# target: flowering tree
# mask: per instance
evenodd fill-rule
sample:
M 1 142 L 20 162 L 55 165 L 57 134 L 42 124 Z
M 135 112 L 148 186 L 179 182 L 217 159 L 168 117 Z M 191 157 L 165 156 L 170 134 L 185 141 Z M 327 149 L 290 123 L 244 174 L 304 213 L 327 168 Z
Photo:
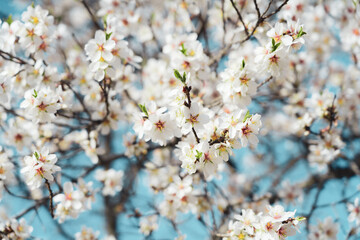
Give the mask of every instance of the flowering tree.
M 202 233 L 203 238 L 231 240 L 238 239 L 358 239 L 360 219 L 359 193 L 360 155 L 359 105 L 360 101 L 360 9 L 357 1 L 249 0 L 105 0 L 95 1 L 87 0 L 70 1 L 44 0 L 40 5 L 28 5 L 19 18 L 9 16 L 0 23 L 0 123 L 1 129 L 0 176 L 0 198 L 3 205 L 0 224 L 1 239 L 33 239 L 40 233 L 32 224 L 39 220 L 45 228 L 54 224 L 58 231 L 50 234 L 57 239 L 139 239 L 127 231 L 143 234 L 145 239 L 197 239 L 193 233 L 197 231 Z M 95 230 L 78 217 L 85 214 L 89 221 L 98 215 L 102 215 Z M 74 232 L 67 229 L 72 222 L 78 229 Z M 197 229 L 183 226 L 189 223 Z

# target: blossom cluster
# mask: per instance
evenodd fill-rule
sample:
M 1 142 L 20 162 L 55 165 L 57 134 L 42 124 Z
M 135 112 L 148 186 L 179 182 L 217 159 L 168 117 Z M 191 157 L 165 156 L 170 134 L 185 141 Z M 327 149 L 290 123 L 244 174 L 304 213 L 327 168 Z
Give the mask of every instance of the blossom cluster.
M 95 178 L 99 181 L 103 182 L 104 186 L 102 192 L 104 196 L 108 195 L 113 196 L 118 192 L 121 191 L 123 184 L 123 171 L 119 170 L 120 171 L 117 171 L 113 169 L 108 169 L 110 170 L 97 170 Z
M 2 238 L 7 239 L 21 240 L 22 239 L 28 239 L 33 231 L 33 227 L 28 225 L 25 219 L 21 218 L 20 220 L 14 219 L 5 219 L 7 220 L 1 222 L 0 225 L 0 229 Z
M 301 217 L 294 218 L 296 212 L 286 212 L 282 206 L 278 205 L 273 207 L 269 205 L 267 211 L 265 214 L 261 212 L 256 214 L 254 212 L 252 209 L 243 209 L 241 215 L 234 215 L 235 220 L 229 223 L 229 229 L 226 237 L 222 238 L 225 240 L 240 239 L 267 239 L 272 240 L 285 239 L 296 234 L 297 228 L 298 223 L 305 219 Z
M 176 239 L 185 239 L 181 225 L 186 217 L 203 225 L 209 237 L 229 239 L 286 239 L 291 236 L 313 239 L 337 239 L 341 234 L 338 222 L 330 218 L 314 220 L 318 209 L 331 204 L 321 202 L 322 191 L 329 191 L 328 182 L 340 183 L 343 195 L 334 205 L 346 205 L 349 225 L 348 237 L 357 237 L 360 222 L 359 191 L 353 193 L 352 180 L 359 176 L 360 62 L 360 5 L 354 1 L 321 1 L 283 0 L 279 1 L 187 0 L 141 1 L 131 0 L 67 1 L 41 1 L 43 6 L 29 5 L 20 16 L 0 21 L 0 134 L 2 138 L 0 152 L 0 201 L 10 205 L 8 197 L 27 199 L 32 205 L 0 223 L 0 238 L 19 239 L 30 238 L 33 230 L 22 217 L 40 208 L 48 210 L 61 229 L 83 212 L 98 213 L 92 207 L 94 200 L 102 199 L 109 234 L 103 238 L 99 231 L 85 226 L 73 233 L 75 239 L 116 240 L 128 225 L 116 224 L 125 216 L 138 232 L 148 239 L 161 232 L 164 218 L 178 235 Z M 312 200 L 313 189 L 319 191 L 310 213 L 298 204 Z M 296 209 L 309 219 L 306 228 L 300 224 L 305 218 L 295 216 L 295 210 L 289 212 L 284 209 Z
M 42 185 L 44 178 L 46 182 L 47 181 L 54 181 L 54 173 L 61 170 L 60 166 L 55 165 L 58 159 L 55 154 L 50 154 L 48 149 L 45 148 L 40 151 L 35 151 L 32 156 L 25 156 L 24 161 L 25 166 L 21 169 L 21 173 L 25 176 L 26 182 L 32 190 L 38 188 Z
M 87 210 L 91 209 L 91 203 L 95 200 L 94 196 L 94 192 L 92 188 L 92 182 L 86 183 L 83 179 L 79 179 L 77 185 L 78 190 L 74 190 L 74 185 L 70 182 L 65 182 L 63 186 L 63 193 L 59 194 L 54 197 L 54 202 L 57 202 L 55 213 L 55 217 L 58 218 L 59 223 L 64 222 L 69 217 L 73 218 L 77 218 L 80 213 Z

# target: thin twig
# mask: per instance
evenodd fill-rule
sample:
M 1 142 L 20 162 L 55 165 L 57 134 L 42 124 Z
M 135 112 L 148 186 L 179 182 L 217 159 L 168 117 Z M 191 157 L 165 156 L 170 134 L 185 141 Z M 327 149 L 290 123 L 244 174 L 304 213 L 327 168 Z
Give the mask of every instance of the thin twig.
M 97 29 L 102 29 L 102 28 L 97 21 L 96 17 L 95 16 L 92 12 L 89 6 L 86 2 L 85 0 L 81 0 L 81 2 L 84 6 L 88 12 L 90 16 L 93 23 Z
M 3 59 L 17 63 L 21 65 L 31 65 L 30 63 L 25 60 L 22 59 L 7 52 L 0 50 L 0 55 Z
M 258 0 L 253 0 L 257 13 L 259 19 L 261 17 L 261 13 L 258 6 L 257 1 Z
M 246 35 L 249 36 L 249 33 L 244 21 L 240 12 L 236 6 L 233 0 L 230 0 L 232 4 L 232 5 L 236 12 L 238 16 L 238 17 L 242 24 L 244 28 Z
M 49 200 L 50 202 L 49 207 L 50 213 L 52 217 L 53 219 L 54 217 L 54 213 L 53 200 L 53 196 L 54 196 L 52 191 L 50 185 L 49 181 L 46 178 L 45 180 L 45 184 L 49 192 Z
M 257 86 L 257 90 L 258 90 L 264 85 L 270 81 L 273 77 L 271 76 Z

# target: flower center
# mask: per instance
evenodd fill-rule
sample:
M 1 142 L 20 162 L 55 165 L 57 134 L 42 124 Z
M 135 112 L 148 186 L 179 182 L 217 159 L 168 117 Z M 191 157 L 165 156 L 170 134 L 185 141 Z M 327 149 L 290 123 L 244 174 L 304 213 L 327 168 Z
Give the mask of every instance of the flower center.
M 274 40 L 277 42 L 279 42 L 281 39 L 281 35 L 278 34 L 274 36 Z
M 39 47 L 40 50 L 46 51 L 47 47 L 47 44 L 44 42 L 42 42 Z
M 17 142 L 22 141 L 23 137 L 22 135 L 18 133 L 18 134 L 15 135 L 15 142 Z
M 276 55 L 273 55 L 273 56 L 269 58 L 270 62 L 273 64 L 277 64 L 280 58 Z
M 242 128 L 242 131 L 244 135 L 249 135 L 247 134 L 251 133 L 251 131 L 248 126 L 247 124 L 246 126 Z
M 188 200 L 187 196 L 183 196 L 180 200 L 182 202 L 187 202 Z
M 72 200 L 72 195 L 70 192 L 69 194 L 65 194 L 66 201 L 67 200 Z
M 189 120 L 188 118 L 186 121 L 191 123 L 193 126 L 194 124 L 199 122 L 197 119 L 199 115 L 200 114 L 198 114 L 194 116 L 190 114 Z
M 48 105 L 43 103 L 42 101 L 41 104 L 36 107 L 38 107 L 40 111 L 46 111 L 46 109 Z
M 239 78 L 239 80 L 240 80 L 242 84 L 247 84 L 250 79 L 245 76 L 247 75 L 244 76 Z
M 286 232 L 285 228 L 281 227 L 278 231 L 278 234 L 282 236 L 286 236 Z
M 270 222 L 269 221 L 266 225 L 267 232 L 268 231 L 269 231 L 273 229 L 273 224 Z
M 104 51 L 104 48 L 103 44 L 99 45 L 98 43 L 98 51 L 102 51 L 100 52 Z
M 182 66 L 184 69 L 188 69 L 190 66 L 190 62 L 186 61 L 184 61 L 182 65 Z
M 162 131 L 165 127 L 165 122 L 163 122 L 160 120 L 154 124 L 159 131 Z
M 26 36 L 33 37 L 35 35 L 34 30 L 35 29 L 30 29 L 32 30 L 27 29 L 27 33 L 28 35 Z
M 31 18 L 32 23 L 36 25 L 37 23 L 38 25 L 39 21 L 38 17 L 34 16 L 29 17 Z
M 360 213 L 360 208 L 358 207 L 357 206 L 354 210 L 357 215 Z
M 23 226 L 19 225 L 17 228 L 18 233 L 19 232 L 23 232 L 24 230 Z
M 44 178 L 43 172 L 44 172 L 42 168 L 38 168 L 37 170 L 36 168 L 36 173 L 40 175 L 40 176 Z
M 204 162 L 211 162 L 210 155 L 209 153 L 204 153 Z

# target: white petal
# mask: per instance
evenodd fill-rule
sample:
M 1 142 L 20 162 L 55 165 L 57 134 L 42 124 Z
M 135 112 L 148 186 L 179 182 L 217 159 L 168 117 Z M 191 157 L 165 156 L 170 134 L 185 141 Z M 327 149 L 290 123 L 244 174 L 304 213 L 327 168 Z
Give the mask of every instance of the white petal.
M 95 39 L 97 43 L 101 44 L 105 42 L 106 41 L 106 37 L 104 32 L 100 30 L 97 30 L 95 34 Z

